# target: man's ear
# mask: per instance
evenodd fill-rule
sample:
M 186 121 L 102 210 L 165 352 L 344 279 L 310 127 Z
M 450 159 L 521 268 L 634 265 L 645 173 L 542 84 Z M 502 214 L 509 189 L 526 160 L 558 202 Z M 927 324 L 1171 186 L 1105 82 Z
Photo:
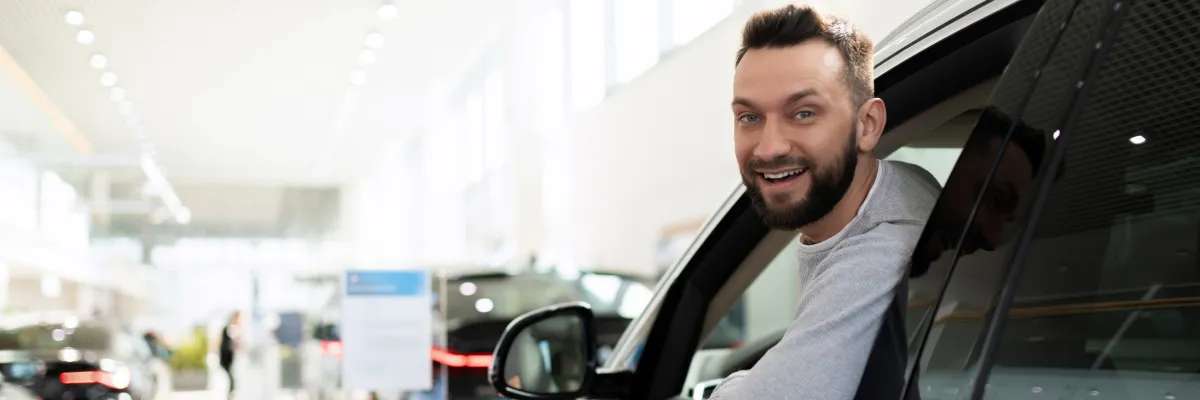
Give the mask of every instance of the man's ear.
M 857 135 L 858 151 L 869 154 L 873 152 L 886 125 L 887 114 L 885 105 L 882 99 L 876 98 L 872 98 L 863 103 L 858 110 L 856 125 L 857 124 Z

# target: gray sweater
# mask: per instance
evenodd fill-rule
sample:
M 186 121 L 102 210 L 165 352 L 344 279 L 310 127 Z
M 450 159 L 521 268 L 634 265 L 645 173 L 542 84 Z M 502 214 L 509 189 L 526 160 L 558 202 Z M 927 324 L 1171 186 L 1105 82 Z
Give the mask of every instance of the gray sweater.
M 857 215 L 844 229 L 828 240 L 812 245 L 800 244 L 799 259 L 801 281 L 797 314 L 779 343 L 768 351 L 751 369 L 732 374 L 715 390 L 711 398 L 723 400 L 841 400 L 854 398 L 885 311 L 893 297 L 893 291 L 905 275 L 911 254 L 940 191 L 940 186 L 935 178 L 921 167 L 895 161 L 880 161 L 877 178 Z

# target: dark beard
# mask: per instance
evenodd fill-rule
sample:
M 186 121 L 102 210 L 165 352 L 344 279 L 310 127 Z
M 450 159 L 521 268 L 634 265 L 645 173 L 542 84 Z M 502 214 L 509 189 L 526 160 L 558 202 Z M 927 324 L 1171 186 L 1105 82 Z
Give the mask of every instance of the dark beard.
M 756 185 L 756 180 L 742 176 L 745 186 L 753 207 L 762 219 L 764 225 L 773 229 L 788 230 L 797 230 L 821 219 L 828 215 L 836 205 L 845 195 L 853 180 L 857 163 L 857 147 L 856 132 L 852 131 L 847 145 L 841 155 L 840 168 L 809 168 L 808 174 L 811 174 L 812 182 L 804 198 L 800 204 L 786 206 L 784 210 L 771 210 L 767 205 L 766 200 Z

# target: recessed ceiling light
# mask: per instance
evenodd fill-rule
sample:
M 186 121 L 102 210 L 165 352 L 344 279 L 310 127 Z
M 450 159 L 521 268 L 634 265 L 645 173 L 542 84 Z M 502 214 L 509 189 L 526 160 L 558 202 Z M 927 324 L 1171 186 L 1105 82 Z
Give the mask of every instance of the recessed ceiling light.
M 121 114 L 126 115 L 132 113 L 133 107 L 133 103 L 127 100 L 125 100 L 120 102 L 118 106 L 118 110 Z
M 376 61 L 377 57 L 374 50 L 368 48 L 361 51 L 359 57 L 359 62 L 364 66 L 370 66 Z
M 1060 135 L 1060 131 L 1058 130 L 1056 130 L 1052 135 L 1054 140 L 1056 140 L 1058 139 Z
M 70 10 L 65 15 L 65 19 L 66 23 L 73 26 L 77 26 L 81 25 L 84 21 L 84 16 L 81 12 L 74 10 Z
M 135 114 L 131 114 L 127 116 L 126 122 L 129 126 L 134 127 L 138 126 L 140 121 L 139 117 Z
M 1138 145 L 1142 144 L 1146 142 L 1146 138 L 1140 135 L 1137 135 L 1132 137 L 1128 140 L 1133 144 Z
M 352 85 L 356 86 L 360 86 L 366 83 L 366 73 L 361 70 L 356 70 L 351 73 L 351 81 Z
M 378 14 L 381 19 L 387 21 L 394 19 L 398 16 L 398 8 L 394 4 L 388 3 L 384 3 L 378 10 Z
M 107 60 L 105 56 L 97 53 L 98 54 L 93 54 L 90 58 L 90 64 L 93 68 L 100 69 L 104 69 L 107 65 Z
M 115 85 L 117 80 L 117 76 L 113 72 L 107 71 L 102 73 L 100 78 L 100 82 L 103 86 L 110 87 Z
M 95 39 L 94 33 L 90 30 L 86 29 L 82 29 L 77 33 L 76 38 L 79 43 L 87 45 L 93 43 Z
M 125 99 L 125 92 L 123 88 L 119 87 L 113 87 L 110 91 L 110 99 L 113 101 L 119 102 Z
M 385 38 L 383 34 L 379 32 L 372 32 L 367 35 L 365 42 L 366 46 L 371 49 L 377 49 L 381 48 L 384 44 Z

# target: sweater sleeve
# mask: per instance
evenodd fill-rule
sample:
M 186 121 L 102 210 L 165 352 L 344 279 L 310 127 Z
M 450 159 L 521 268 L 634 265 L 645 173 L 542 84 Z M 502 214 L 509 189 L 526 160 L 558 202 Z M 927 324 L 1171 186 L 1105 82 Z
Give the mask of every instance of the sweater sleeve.
M 854 398 L 885 311 L 891 300 L 911 255 L 913 243 L 921 232 L 922 226 L 902 224 L 882 224 L 863 234 L 847 238 L 835 248 L 816 266 L 818 272 L 806 286 L 807 290 L 800 294 L 802 307 L 778 344 L 773 347 L 749 370 L 733 374 L 715 390 L 711 398 L 722 400 L 769 400 L 778 399 L 841 400 Z

